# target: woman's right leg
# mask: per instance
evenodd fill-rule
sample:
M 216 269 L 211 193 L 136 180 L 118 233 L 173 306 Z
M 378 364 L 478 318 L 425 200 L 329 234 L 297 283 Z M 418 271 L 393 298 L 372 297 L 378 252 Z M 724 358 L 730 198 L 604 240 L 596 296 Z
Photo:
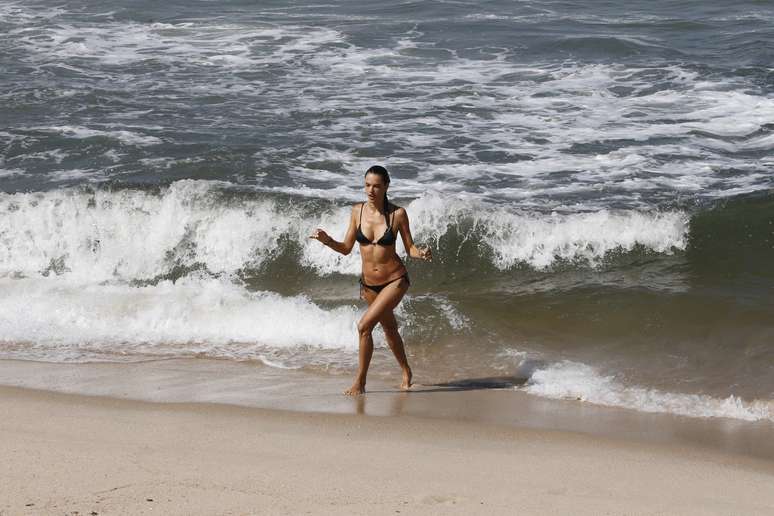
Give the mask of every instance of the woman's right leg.
M 365 333 L 359 330 L 361 326 L 359 322 L 358 327 L 358 342 L 359 346 L 358 361 L 358 372 L 352 386 L 343 392 L 347 395 L 357 395 L 365 393 L 365 382 L 373 351 L 373 340 L 371 331 Z M 361 283 L 360 293 L 362 298 L 370 307 L 377 297 L 377 293 L 372 290 L 364 287 Z

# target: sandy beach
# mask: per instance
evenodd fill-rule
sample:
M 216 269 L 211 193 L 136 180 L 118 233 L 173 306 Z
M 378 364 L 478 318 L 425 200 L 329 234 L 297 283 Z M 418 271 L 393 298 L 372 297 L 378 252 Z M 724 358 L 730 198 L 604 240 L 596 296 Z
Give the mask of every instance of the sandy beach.
M 199 2 L 0 0 L 0 426 L 0 516 L 203 515 L 663 515 L 774 516 L 774 45 L 774 1 L 598 2 L 540 0 L 319 2 L 303 0 Z
M 48 392 L 6 386 L 0 389 L 0 482 L 2 486 L 0 514 L 582 514 L 774 514 L 774 462 L 689 446 L 637 443 L 573 433 L 449 420 L 292 412 L 206 403 L 159 403 Z

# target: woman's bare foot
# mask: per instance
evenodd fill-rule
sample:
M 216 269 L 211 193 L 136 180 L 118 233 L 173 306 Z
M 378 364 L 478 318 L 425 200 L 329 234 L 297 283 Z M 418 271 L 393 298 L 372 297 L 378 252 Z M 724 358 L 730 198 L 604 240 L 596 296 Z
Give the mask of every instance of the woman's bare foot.
M 357 379 L 350 388 L 342 392 L 346 395 L 355 396 L 365 394 L 365 384 L 361 384 Z
M 410 390 L 412 385 L 412 380 L 411 382 L 413 376 L 412 372 L 410 368 L 403 369 L 403 380 L 400 386 L 400 390 Z

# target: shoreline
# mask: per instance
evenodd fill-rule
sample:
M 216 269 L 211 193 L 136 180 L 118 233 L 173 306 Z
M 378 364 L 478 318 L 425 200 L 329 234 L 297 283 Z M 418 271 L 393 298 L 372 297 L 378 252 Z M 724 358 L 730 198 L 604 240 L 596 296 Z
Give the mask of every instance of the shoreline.
M 770 514 L 774 507 L 774 463 L 690 446 L 627 442 L 575 433 L 454 420 L 292 412 L 210 403 L 161 403 L 0 387 L 4 418 L 0 427 L 0 476 L 5 487 L 0 514 L 160 514 L 401 514 L 603 514 L 729 514 Z
M 196 358 L 192 359 L 169 359 L 122 363 L 53 363 L 16 360 L 0 360 L 0 388 L 16 387 L 48 392 L 167 404 L 183 403 L 224 405 L 238 408 L 275 410 L 313 414 L 362 415 L 390 419 L 407 417 L 451 422 L 462 422 L 543 431 L 561 431 L 632 443 L 699 447 L 703 449 L 774 462 L 774 425 L 767 421 L 750 422 L 725 418 L 697 418 L 659 413 L 649 413 L 573 400 L 558 400 L 539 397 L 511 388 L 443 388 L 419 385 L 409 393 L 397 390 L 398 376 L 392 381 L 375 375 L 369 380 L 367 396 L 349 397 L 341 394 L 350 377 L 338 375 L 322 375 L 293 370 L 284 370 L 248 363 Z

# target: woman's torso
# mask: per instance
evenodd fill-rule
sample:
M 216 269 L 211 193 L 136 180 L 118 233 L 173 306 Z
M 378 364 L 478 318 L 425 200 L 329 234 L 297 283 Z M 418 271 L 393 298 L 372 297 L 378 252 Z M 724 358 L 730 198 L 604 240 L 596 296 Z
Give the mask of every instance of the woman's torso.
M 362 275 L 365 283 L 376 285 L 383 284 L 398 278 L 406 272 L 405 266 L 396 252 L 397 228 L 394 219 L 397 207 L 393 205 L 386 207 L 386 217 L 381 214 L 370 214 L 364 203 L 359 208 L 360 213 L 358 231 L 365 239 L 359 239 L 362 264 Z M 364 243 L 367 238 L 368 243 Z

